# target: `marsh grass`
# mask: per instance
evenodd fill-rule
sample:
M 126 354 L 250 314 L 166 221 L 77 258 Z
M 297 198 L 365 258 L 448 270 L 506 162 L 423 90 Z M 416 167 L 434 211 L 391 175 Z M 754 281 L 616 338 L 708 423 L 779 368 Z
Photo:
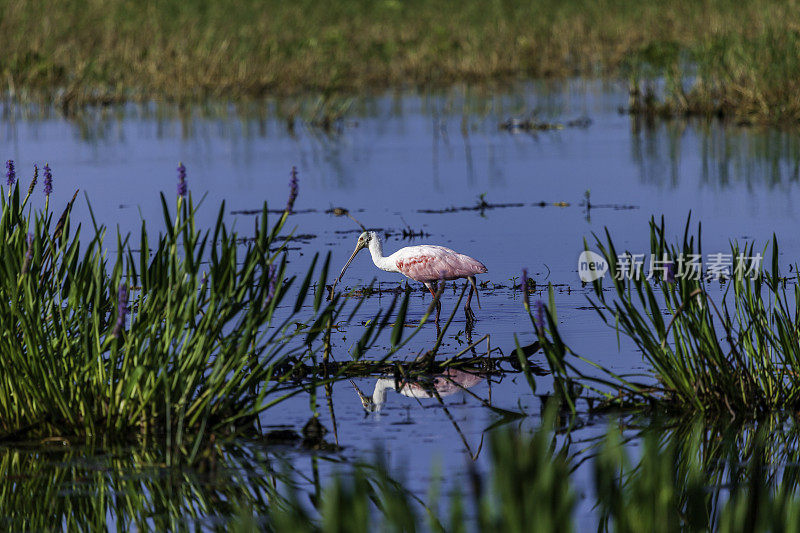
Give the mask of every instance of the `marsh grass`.
M 491 432 L 488 462 L 490 470 L 486 475 L 470 464 L 447 498 L 446 511 L 441 508 L 441 479 L 434 473 L 429 496 L 423 500 L 408 490 L 380 460 L 349 463 L 337 459 L 336 473 L 325 483 L 319 481 L 320 461 L 312 461 L 312 477 L 291 466 L 287 456 L 251 442 L 234 441 L 205 448 L 192 467 L 169 467 L 166 452 L 138 447 L 95 448 L 78 446 L 0 446 L 0 524 L 11 530 L 48 529 L 54 523 L 77 529 L 108 526 L 109 520 L 123 528 L 152 529 L 208 528 L 316 531 L 430 530 L 435 531 L 494 530 L 527 531 L 532 520 L 540 531 L 574 531 L 578 520 L 585 524 L 587 511 L 597 520 L 599 531 L 712 531 L 793 530 L 800 522 L 797 424 L 791 419 L 771 417 L 757 426 L 692 419 L 648 421 L 649 428 L 642 429 L 634 419 L 610 421 L 607 431 L 587 440 L 570 438 L 570 422 L 558 416 L 553 402 L 545 410 L 541 425 L 532 435 L 508 425 Z M 580 504 L 579 495 L 585 487 L 577 470 L 581 465 L 590 468 L 591 510 Z
M 119 528 L 174 530 L 193 524 L 198 527 L 212 519 L 232 514 L 235 505 L 263 508 L 270 504 L 277 508 L 289 503 L 279 497 L 275 485 L 279 480 L 285 483 L 285 476 L 273 470 L 267 454 L 255 454 L 243 448 L 230 450 L 215 449 L 205 454 L 192 471 L 166 467 L 167 458 L 163 452 L 119 447 L 107 448 L 103 454 L 98 449 L 52 444 L 38 447 L 0 448 L 0 465 L 5 475 L 0 487 L 0 523 L 5 529 L 20 531 L 51 531 L 55 524 L 66 529 L 104 529 L 112 522 Z
M 800 514 L 797 508 L 798 495 L 797 448 L 797 428 L 793 422 L 785 423 L 775 416 L 756 426 L 708 420 L 683 421 L 661 428 L 658 423 L 637 435 L 641 442 L 640 453 L 633 453 L 623 444 L 631 438 L 624 438 L 618 427 L 611 426 L 593 457 L 595 492 L 601 521 L 598 529 L 604 531 L 767 531 L 792 530 L 800 525 Z
M 797 75 L 800 71 L 800 36 L 795 29 L 798 25 L 796 21 L 787 27 L 768 26 L 755 34 L 748 32 L 719 35 L 699 43 L 689 51 L 685 62 L 675 59 L 663 67 L 646 69 L 633 68 L 630 77 L 631 96 L 629 111 L 636 114 L 657 115 L 665 117 L 682 116 L 700 116 L 728 118 L 739 124 L 765 124 L 794 125 L 800 120 L 800 99 L 796 96 L 800 87 Z
M 754 243 L 741 247 L 733 241 L 730 251 L 733 266 L 723 284 L 708 277 L 708 271 L 696 277 L 687 270 L 688 259 L 694 254 L 702 257 L 701 228 L 699 224 L 696 235 L 691 234 L 688 218 L 681 243 L 675 245 L 667 243 L 663 218 L 660 223 L 650 220 L 651 254 L 676 268 L 674 279 L 659 271 L 651 280 L 645 276 L 610 276 L 593 282 L 594 297 L 591 302 L 602 321 L 634 343 L 649 366 L 650 374 L 637 376 L 616 374 L 573 352 L 559 336 L 552 299 L 548 310 L 546 330 L 537 328 L 552 371 L 556 377 L 556 390 L 572 409 L 583 386 L 605 406 L 649 408 L 751 417 L 760 417 L 772 412 L 798 409 L 800 395 L 800 278 L 794 273 L 789 279 L 780 273 L 778 240 L 774 236 L 769 251 L 755 249 Z M 619 253 L 608 230 L 604 238 L 596 237 L 595 245 L 608 262 L 610 273 L 620 271 Z M 761 254 L 763 262 L 752 272 L 746 271 L 752 264 L 745 261 L 742 268 L 736 268 L 738 257 L 750 258 Z M 602 285 L 605 278 L 610 279 L 610 290 Z M 681 256 L 686 274 L 681 276 Z
M 694 113 L 735 115 L 740 121 L 796 121 L 800 116 L 797 96 L 799 12 L 796 3 L 764 0 L 749 3 L 715 0 L 705 2 L 609 1 L 572 0 L 565 2 L 447 2 L 350 0 L 333 4 L 241 0 L 220 4 L 204 0 L 158 2 L 144 7 L 119 1 L 74 3 L 9 0 L 1 3 L 0 32 L 4 37 L 4 53 L 0 65 L 5 92 L 20 99 L 55 98 L 66 111 L 83 104 L 156 99 L 199 100 L 211 97 L 235 98 L 316 92 L 326 97 L 334 93 L 396 87 L 441 85 L 456 82 L 504 82 L 516 78 L 608 75 L 628 78 L 636 94 L 648 93 L 653 81 L 666 79 L 666 93 L 650 98 L 641 110 L 675 114 Z
M 791 530 L 798 524 L 797 487 L 797 427 L 793 422 L 773 418 L 758 427 L 693 423 L 664 420 L 643 431 L 620 421 L 610 424 L 606 434 L 597 436 L 590 449 L 571 449 L 567 429 L 561 426 L 552 404 L 533 435 L 506 427 L 492 433 L 489 453 L 490 475 L 471 468 L 463 484 L 450 495 L 446 512 L 440 512 L 440 482 L 434 481 L 427 501 L 414 496 L 379 460 L 342 465 L 328 483 L 302 482 L 302 473 L 292 469 L 282 456 L 255 445 L 234 442 L 205 450 L 192 469 L 168 468 L 163 451 L 116 447 L 98 455 L 92 448 L 55 446 L 37 447 L 0 447 L 0 523 L 13 530 L 48 529 L 54 523 L 72 528 L 103 527 L 110 519 L 123 528 L 231 527 L 235 530 L 259 528 L 300 531 L 370 531 L 374 529 L 456 531 L 467 529 L 525 531 L 534 519 L 540 531 L 573 531 L 579 514 L 576 463 L 590 460 L 595 505 L 591 511 L 598 518 L 598 531 Z M 642 443 L 638 453 L 627 451 L 632 438 Z
M 375 528 L 412 531 L 423 527 L 436 531 L 529 531 L 533 522 L 537 531 L 577 531 L 578 517 L 585 524 L 587 511 L 596 517 L 597 531 L 757 531 L 790 530 L 800 524 L 798 505 L 798 471 L 792 465 L 797 461 L 797 426 L 773 419 L 758 427 L 730 424 L 723 430 L 713 423 L 704 428 L 699 420 L 657 423 L 641 431 L 614 420 L 588 451 L 582 439 L 576 449 L 570 446 L 569 429 L 557 422 L 555 402 L 547 407 L 540 426 L 532 435 L 505 427 L 491 433 L 490 474 L 485 475 L 472 468 L 449 502 L 449 517 L 438 513 L 438 489 L 435 481 L 425 507 L 416 506 L 408 494 L 389 482 L 383 465 L 369 471 L 355 470 L 351 475 L 336 477 L 322 492 L 319 518 L 302 512 L 303 519 L 288 520 L 299 507 L 284 507 L 291 513 L 282 515 L 287 523 L 302 524 L 301 530 L 340 530 L 345 517 L 352 517 L 350 530 L 367 531 Z M 576 464 L 589 461 L 592 509 L 579 508 Z M 633 439 L 642 444 L 633 453 L 629 445 Z
M 174 210 L 162 194 L 165 232 L 152 236 L 143 221 L 134 247 L 129 236 L 115 235 L 115 253 L 108 251 L 107 229 L 94 220 L 85 239 L 86 228 L 72 228 L 69 207 L 56 222 L 48 202 L 43 210 L 34 209 L 30 193 L 21 200 L 19 181 L 0 200 L 0 302 L 0 351 L 3 355 L 0 377 L 0 441 L 52 438 L 105 443 L 143 439 L 167 451 L 168 460 L 192 460 L 209 441 L 231 435 L 254 433 L 257 417 L 286 398 L 339 378 L 347 371 L 346 364 L 318 379 L 300 383 L 290 382 L 292 368 L 331 358 L 330 332 L 333 324 L 356 312 L 340 294 L 324 302 L 324 290 L 310 291 L 312 280 L 324 288 L 327 277 L 329 255 L 321 266 L 316 256 L 302 279 L 287 273 L 286 248 L 292 234 L 283 230 L 289 216 L 286 210 L 269 226 L 267 205 L 254 223 L 253 236 L 243 247 L 237 234 L 226 227 L 222 203 L 214 228 L 202 230 L 195 226 L 196 209 L 191 195 L 179 196 Z M 374 346 L 383 329 L 392 328 L 391 345 L 384 355 L 389 358 L 424 325 L 430 309 L 414 332 L 404 335 L 402 326 L 409 297 L 403 296 L 396 327 L 388 320 L 400 298 L 396 296 L 386 313 L 378 311 L 351 350 L 352 359 L 360 359 Z

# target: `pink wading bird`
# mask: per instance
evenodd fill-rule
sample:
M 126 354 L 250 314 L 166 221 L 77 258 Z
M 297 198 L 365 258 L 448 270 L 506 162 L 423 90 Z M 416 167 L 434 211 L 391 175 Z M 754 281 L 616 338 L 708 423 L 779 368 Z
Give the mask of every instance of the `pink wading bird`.
M 434 288 L 437 282 L 462 278 L 466 278 L 471 285 L 467 301 L 464 308 L 467 322 L 472 322 L 475 316 L 469 305 L 474 291 L 480 309 L 480 304 L 474 275 L 487 272 L 487 268 L 479 261 L 445 247 L 433 245 L 419 245 L 402 248 L 387 257 L 383 256 L 382 240 L 375 231 L 361 233 L 354 251 L 336 281 L 337 284 L 361 248 L 369 248 L 374 265 L 385 271 L 401 273 L 409 278 L 423 283 L 435 298 Z M 437 305 L 437 322 L 440 307 Z

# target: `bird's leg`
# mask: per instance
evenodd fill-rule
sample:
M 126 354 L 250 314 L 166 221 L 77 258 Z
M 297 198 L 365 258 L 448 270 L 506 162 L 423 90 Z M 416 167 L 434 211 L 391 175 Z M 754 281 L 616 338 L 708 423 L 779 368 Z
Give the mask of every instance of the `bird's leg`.
M 425 285 L 431 293 L 433 298 L 436 299 L 438 290 L 438 283 L 435 281 L 431 282 L 426 282 Z M 437 322 L 439 317 L 439 313 L 441 309 L 441 302 L 439 299 L 436 303 L 437 309 Z M 444 288 L 444 281 L 442 281 L 443 286 L 442 287 L 442 293 Z
M 436 300 L 438 289 L 436 280 L 432 282 L 424 282 L 424 284 L 429 291 L 431 292 L 432 296 L 436 302 L 436 323 L 438 328 L 438 326 L 441 307 L 441 300 Z M 434 292 L 434 289 L 437 289 L 437 292 Z
M 434 298 L 435 298 L 436 295 L 434 291 L 434 286 L 435 282 L 425 282 L 424 284 L 426 288 L 427 288 Z
M 475 320 L 475 315 L 470 306 L 471 300 L 474 291 L 474 281 L 470 287 L 467 301 L 464 307 L 465 315 L 466 317 L 467 327 L 471 328 L 473 323 Z M 471 279 L 474 280 L 474 277 L 470 277 Z

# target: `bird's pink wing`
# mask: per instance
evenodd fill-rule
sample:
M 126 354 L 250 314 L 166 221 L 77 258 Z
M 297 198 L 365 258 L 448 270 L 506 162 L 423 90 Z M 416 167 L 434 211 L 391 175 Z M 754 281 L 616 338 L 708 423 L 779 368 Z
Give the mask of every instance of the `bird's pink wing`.
M 397 259 L 396 264 L 398 270 L 408 277 L 417 281 L 426 282 L 457 279 L 487 272 L 486 267 L 478 261 L 468 256 L 457 253 L 447 248 L 436 246 L 418 246 L 413 254 L 407 254 Z

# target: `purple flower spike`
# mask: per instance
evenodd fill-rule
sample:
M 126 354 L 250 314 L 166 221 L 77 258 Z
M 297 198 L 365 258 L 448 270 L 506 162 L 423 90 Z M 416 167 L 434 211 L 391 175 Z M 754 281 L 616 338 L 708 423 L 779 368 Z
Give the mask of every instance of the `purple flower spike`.
M 269 289 L 267 301 L 271 301 L 274 297 L 277 283 L 277 278 L 276 267 L 274 264 L 270 264 L 268 269 Z
M 665 280 L 668 283 L 675 283 L 676 279 L 675 274 L 675 263 L 670 261 L 667 265 Z
M 129 311 L 128 302 L 128 289 L 124 283 L 120 283 L 118 293 L 117 320 L 113 332 L 114 337 L 119 337 L 125 326 L 126 318 Z
M 186 168 L 181 161 L 177 167 L 178 175 L 177 195 L 180 197 L 186 198 L 185 197 L 187 193 L 186 172 Z
M 16 180 L 16 173 L 15 168 L 14 161 L 9 159 L 6 163 L 7 171 L 6 175 L 7 179 L 7 184 L 9 187 L 13 186 Z
M 296 166 L 293 166 L 291 171 L 290 186 L 290 194 L 287 202 L 286 211 L 287 213 L 291 214 L 293 210 L 294 203 L 297 197 L 298 193 L 298 174 Z
M 52 193 L 53 187 L 53 182 L 52 173 L 49 164 L 45 164 L 44 169 L 44 193 L 47 197 Z
M 535 307 L 536 325 L 539 335 L 543 335 L 544 329 L 544 323 L 545 319 L 544 314 L 545 306 L 541 300 L 537 300 Z

